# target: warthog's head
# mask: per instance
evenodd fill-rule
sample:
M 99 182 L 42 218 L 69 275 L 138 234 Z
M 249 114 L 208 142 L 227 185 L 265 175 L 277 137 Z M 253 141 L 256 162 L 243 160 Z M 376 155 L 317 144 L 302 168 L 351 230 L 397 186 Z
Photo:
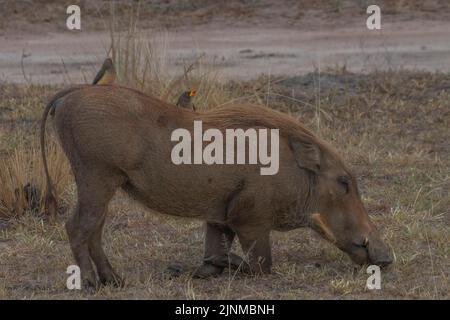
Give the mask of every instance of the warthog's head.
M 311 227 L 321 235 L 349 255 L 356 264 L 375 264 L 381 266 L 388 266 L 392 261 L 389 248 L 383 243 L 375 226 L 370 219 L 363 205 L 358 189 L 356 180 L 345 165 L 339 156 L 326 146 L 320 146 L 310 142 L 291 140 L 291 147 L 299 166 L 309 171 L 311 176 L 311 197 L 309 207 Z

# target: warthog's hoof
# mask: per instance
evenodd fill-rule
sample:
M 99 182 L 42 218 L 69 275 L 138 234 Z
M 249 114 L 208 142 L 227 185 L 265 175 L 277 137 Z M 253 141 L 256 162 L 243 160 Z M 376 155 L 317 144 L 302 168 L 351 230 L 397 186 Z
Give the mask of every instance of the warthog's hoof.
M 197 278 L 206 279 L 204 278 L 214 277 L 220 275 L 223 271 L 223 267 L 216 266 L 212 264 L 208 263 L 204 263 L 194 271 L 192 277 Z
M 203 264 L 195 270 L 191 275 L 195 278 L 199 278 L 203 279 L 211 277 L 219 276 L 225 268 L 229 268 L 234 270 L 238 270 L 244 273 L 251 273 L 249 264 L 239 256 L 235 254 L 230 252 L 229 254 L 221 255 L 215 255 L 204 259 Z M 186 272 L 186 268 L 182 266 L 177 264 L 172 264 L 166 269 L 166 273 L 171 277 L 177 277 Z
M 225 255 L 217 256 L 213 256 L 204 260 L 206 264 L 207 263 L 212 264 L 218 267 L 234 269 L 232 270 L 238 270 L 244 273 L 250 273 L 250 267 L 248 263 L 243 259 L 239 256 L 231 252 L 229 254 Z

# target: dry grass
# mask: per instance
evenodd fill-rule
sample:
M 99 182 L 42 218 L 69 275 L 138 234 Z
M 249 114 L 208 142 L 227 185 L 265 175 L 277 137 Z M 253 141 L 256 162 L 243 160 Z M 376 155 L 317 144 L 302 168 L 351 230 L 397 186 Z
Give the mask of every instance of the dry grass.
M 391 72 L 358 76 L 336 70 L 321 74 L 321 113 L 316 113 L 316 103 L 315 74 L 289 79 L 271 79 L 271 89 L 267 90 L 267 79 L 263 78 L 245 83 L 228 83 L 222 88 L 228 93 L 268 102 L 268 106 L 288 113 L 300 119 L 339 150 L 358 176 L 363 199 L 370 214 L 394 252 L 396 263 L 382 273 L 382 290 L 372 292 L 364 287 L 367 276 L 364 269 L 356 269 L 345 255 L 306 229 L 273 234 L 274 274 L 262 277 L 248 277 L 227 271 L 219 278 L 208 280 L 193 280 L 186 275 L 176 279 L 169 279 L 163 274 L 167 265 L 174 262 L 193 268 L 201 262 L 203 234 L 201 222 L 174 218 L 153 213 L 119 193 L 112 202 L 105 232 L 105 249 L 117 270 L 126 277 L 127 285 L 124 289 L 103 288 L 92 296 L 65 289 L 65 268 L 73 262 L 63 225 L 71 210 L 65 210 L 54 227 L 44 223 L 39 215 L 25 214 L 5 222 L 0 233 L 0 272 L 3 279 L 0 292 L 2 298 L 170 298 L 208 299 L 215 298 L 243 299 L 356 298 L 360 299 L 397 298 L 448 299 L 450 261 L 449 257 L 450 151 L 448 142 L 450 114 L 448 109 L 450 76 L 442 74 Z M 0 110 L 1 117 L 8 118 L 15 107 L 24 109 L 24 114 L 40 114 L 42 108 L 29 103 L 29 99 L 47 100 L 51 87 L 17 89 L 4 84 L 3 97 L 14 102 L 10 111 Z M 22 126 L 1 126 L 9 137 L 23 134 Z M 74 187 L 71 183 L 64 191 L 69 204 L 75 199 Z M 317 116 L 321 117 L 321 129 L 317 131 Z M 37 94 L 37 98 L 27 94 L 28 89 Z
M 38 86 L 24 86 L 0 85 L 0 214 L 0 218 L 18 217 L 28 213 L 40 215 L 43 211 L 43 199 L 46 187 L 43 171 L 37 127 L 41 116 L 42 107 L 50 96 L 55 92 L 54 88 Z M 47 144 L 47 152 L 49 159 L 49 169 L 56 184 L 56 190 L 61 198 L 61 209 L 67 205 L 65 191 L 67 187 L 71 182 L 70 168 L 62 151 L 55 140 L 50 138 Z
M 0 160 L 0 218 L 5 217 L 17 217 L 29 212 L 40 214 L 43 212 L 46 186 L 45 176 L 43 174 L 43 165 L 39 143 L 35 140 L 30 143 L 23 142 L 5 159 Z M 58 198 L 64 200 L 64 192 L 67 188 L 70 182 L 70 167 L 61 149 L 57 146 L 55 141 L 47 143 L 47 149 L 49 169 Z

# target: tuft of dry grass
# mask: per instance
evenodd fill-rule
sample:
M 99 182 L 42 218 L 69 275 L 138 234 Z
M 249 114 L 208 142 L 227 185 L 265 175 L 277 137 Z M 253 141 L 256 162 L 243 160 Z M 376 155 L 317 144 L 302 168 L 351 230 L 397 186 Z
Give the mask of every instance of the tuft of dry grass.
M 41 155 L 40 146 L 36 139 L 28 143 L 24 141 L 5 158 L 0 160 L 0 217 L 17 217 L 23 215 L 27 212 L 38 214 L 43 213 L 46 188 L 46 183 Z M 54 141 L 47 143 L 47 149 L 49 168 L 50 174 L 52 178 L 55 190 L 59 198 L 64 199 L 64 194 L 70 182 L 70 167 L 66 158 L 60 147 Z

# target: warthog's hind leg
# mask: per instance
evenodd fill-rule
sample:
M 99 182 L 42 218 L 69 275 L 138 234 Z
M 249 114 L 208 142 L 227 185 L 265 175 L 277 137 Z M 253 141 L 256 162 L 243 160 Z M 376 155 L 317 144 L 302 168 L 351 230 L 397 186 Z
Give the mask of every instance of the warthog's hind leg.
M 88 251 L 88 236 L 86 236 L 85 231 L 80 231 L 80 217 L 84 206 L 78 202 L 73 215 L 66 223 L 66 228 L 72 252 L 76 263 L 81 271 L 82 282 L 83 288 L 88 289 L 94 288 L 96 285 L 95 277 L 95 273 L 91 263 L 90 258 Z
M 110 284 L 117 287 L 120 287 L 124 284 L 122 279 L 116 273 L 113 269 L 105 253 L 101 244 L 102 240 L 102 231 L 106 215 L 106 210 L 102 220 L 101 225 L 97 228 L 91 236 L 89 240 L 89 251 L 91 258 L 94 262 L 96 266 L 99 279 L 101 284 L 105 285 Z
M 77 264 L 80 267 L 83 286 L 87 288 L 96 287 L 97 283 L 95 273 L 92 265 L 90 259 L 95 263 L 100 280 L 103 283 L 111 282 L 116 284 L 120 284 L 120 280 L 113 270 L 101 246 L 101 241 L 102 229 L 104 222 L 108 204 L 117 189 L 124 180 L 120 174 L 116 174 L 110 170 L 103 170 L 97 167 L 82 168 L 79 164 L 74 171 L 77 186 L 78 198 L 77 207 L 74 214 L 66 224 L 66 226 L 72 251 Z

